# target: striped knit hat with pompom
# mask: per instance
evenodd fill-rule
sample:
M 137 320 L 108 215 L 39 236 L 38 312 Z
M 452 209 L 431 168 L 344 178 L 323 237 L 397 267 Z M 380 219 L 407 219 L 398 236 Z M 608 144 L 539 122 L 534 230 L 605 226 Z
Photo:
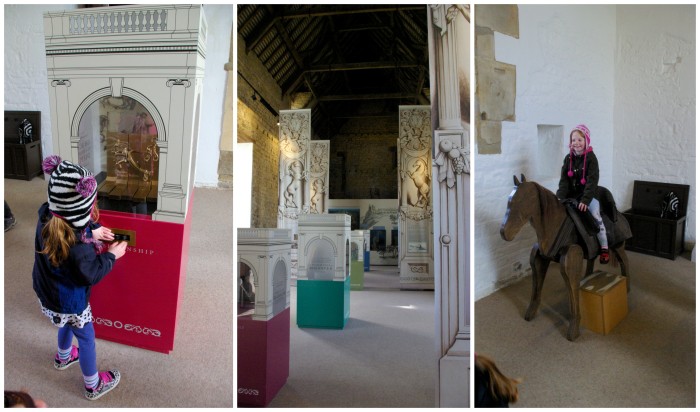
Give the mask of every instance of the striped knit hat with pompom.
M 46 158 L 42 163 L 42 167 L 45 174 L 50 174 L 48 186 L 48 197 L 49 209 L 53 215 L 64 220 L 74 228 L 80 230 L 87 226 L 97 192 L 97 183 L 91 172 L 85 168 L 67 161 L 62 161 L 59 156 L 53 155 Z

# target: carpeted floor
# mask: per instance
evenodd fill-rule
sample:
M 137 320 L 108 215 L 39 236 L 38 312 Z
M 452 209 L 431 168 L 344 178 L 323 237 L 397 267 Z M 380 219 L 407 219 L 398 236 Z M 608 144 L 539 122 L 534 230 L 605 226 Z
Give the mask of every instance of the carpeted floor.
M 371 287 L 361 291 L 351 291 L 350 304 L 350 319 L 343 330 L 300 328 L 296 326 L 296 287 L 292 287 L 290 303 L 291 314 L 290 375 L 285 385 L 268 407 L 387 407 L 416 408 L 435 407 L 436 359 L 434 315 L 434 293 L 430 291 L 399 291 L 398 268 L 373 266 L 365 275 L 365 284 Z
M 233 247 L 232 194 L 230 190 L 196 188 L 194 198 L 189 260 L 174 349 L 171 354 L 167 355 L 97 339 L 97 356 L 99 369 L 116 368 L 122 372 L 122 380 L 118 387 L 97 401 L 87 401 L 82 395 L 83 382 L 79 367 L 57 372 L 52 365 L 56 347 L 56 330 L 41 313 L 31 282 L 34 234 L 37 209 L 46 198 L 46 183 L 41 177 L 28 181 L 4 179 L 4 195 L 18 221 L 17 226 L 4 234 L 4 388 L 13 390 L 25 388 L 36 398 L 44 400 L 51 407 L 233 407 L 233 286 L 232 279 Z
M 532 278 L 528 277 L 475 303 L 475 352 L 490 356 L 507 376 L 523 378 L 520 389 L 520 400 L 512 407 L 696 407 L 696 298 L 695 263 L 690 261 L 687 255 L 678 257 L 675 261 L 632 252 L 628 252 L 630 262 L 631 290 L 628 296 L 628 315 L 606 336 L 582 328 L 580 337 L 573 343 L 565 339 L 569 316 L 568 301 L 558 264 L 552 264 L 546 278 L 539 313 L 528 323 L 523 318 L 530 296 Z M 620 268 L 600 267 L 596 268 L 619 274 Z

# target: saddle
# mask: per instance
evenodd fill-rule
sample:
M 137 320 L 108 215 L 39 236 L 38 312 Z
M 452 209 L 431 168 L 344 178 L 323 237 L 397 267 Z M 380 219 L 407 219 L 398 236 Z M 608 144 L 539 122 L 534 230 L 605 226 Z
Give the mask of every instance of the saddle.
M 569 233 L 575 229 L 578 236 L 579 244 L 583 249 L 585 259 L 593 259 L 598 255 L 600 250 L 600 245 L 597 238 L 597 234 L 600 230 L 590 211 L 582 212 L 577 208 L 579 202 L 574 199 L 566 199 L 561 202 L 566 206 L 567 212 L 570 218 L 566 220 L 560 231 L 560 237 Z M 631 230 L 629 224 L 623 215 L 617 210 L 614 199 L 609 190 L 599 185 L 596 192 L 596 197 L 600 203 L 601 209 L 601 216 L 605 227 L 608 244 L 611 248 L 632 237 Z

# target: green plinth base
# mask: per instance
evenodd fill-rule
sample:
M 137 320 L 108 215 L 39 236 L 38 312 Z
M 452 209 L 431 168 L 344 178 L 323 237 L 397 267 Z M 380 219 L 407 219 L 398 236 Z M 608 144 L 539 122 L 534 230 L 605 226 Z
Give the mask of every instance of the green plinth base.
M 297 323 L 298 327 L 337 329 L 343 329 L 349 317 L 350 309 L 350 277 L 343 281 L 297 280 Z
M 353 290 L 362 290 L 364 286 L 364 266 L 362 261 L 351 261 L 350 271 L 351 275 L 350 274 L 351 288 Z

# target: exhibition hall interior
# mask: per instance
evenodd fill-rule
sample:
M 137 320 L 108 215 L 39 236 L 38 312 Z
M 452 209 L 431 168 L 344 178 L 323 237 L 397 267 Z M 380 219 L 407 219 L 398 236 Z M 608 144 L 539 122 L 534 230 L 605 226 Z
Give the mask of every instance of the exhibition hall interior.
M 4 196 L 3 294 L 5 406 L 144 408 L 393 408 L 560 407 L 692 408 L 696 407 L 696 5 L 539 5 L 525 4 L 262 4 L 4 5 Z
M 237 213 L 237 400 L 239 405 L 281 407 L 462 407 L 469 405 L 469 95 L 470 7 L 465 5 L 237 5 L 237 144 L 235 161 L 236 207 L 250 205 L 250 210 Z

